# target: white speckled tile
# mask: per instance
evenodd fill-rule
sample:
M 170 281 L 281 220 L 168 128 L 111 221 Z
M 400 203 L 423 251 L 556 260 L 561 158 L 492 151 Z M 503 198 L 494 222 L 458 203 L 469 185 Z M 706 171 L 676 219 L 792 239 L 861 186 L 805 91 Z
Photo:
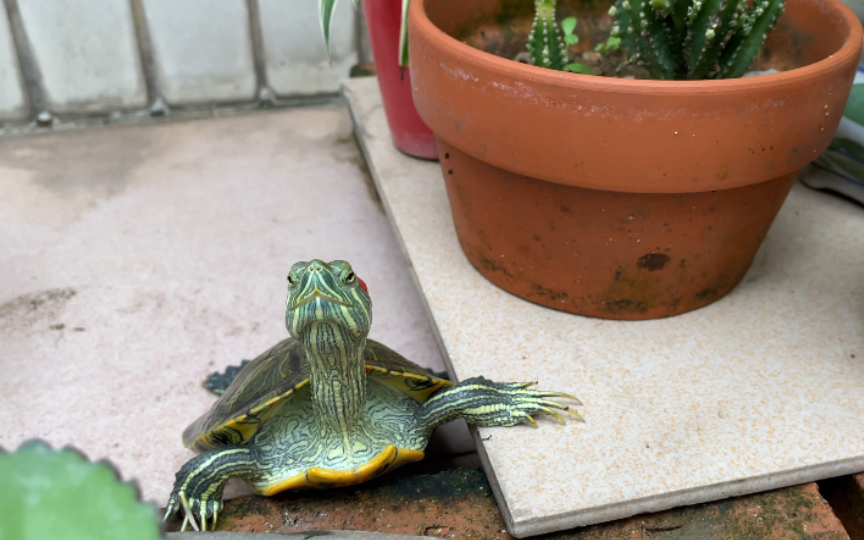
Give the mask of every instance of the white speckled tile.
M 458 379 L 481 374 L 499 380 L 539 380 L 541 387 L 574 393 L 582 399 L 586 423 L 561 424 L 541 419 L 539 431 L 528 427 L 479 429 L 481 456 L 512 534 L 526 536 L 864 470 L 864 210 L 850 202 L 795 186 L 744 281 L 726 298 L 701 310 L 665 320 L 637 322 L 608 321 L 565 314 L 528 303 L 493 286 L 472 268 L 458 246 L 439 164 L 411 159 L 393 149 L 374 79 L 348 81 L 345 88 L 366 157 L 430 311 L 444 354 Z

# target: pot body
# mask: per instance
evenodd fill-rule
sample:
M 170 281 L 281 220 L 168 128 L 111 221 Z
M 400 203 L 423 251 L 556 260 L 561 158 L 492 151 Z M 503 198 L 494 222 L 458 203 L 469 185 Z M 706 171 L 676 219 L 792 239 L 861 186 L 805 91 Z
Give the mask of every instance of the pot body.
M 401 18 L 401 0 L 364 0 L 363 6 L 376 66 L 376 70 L 385 110 L 394 144 L 401 151 L 412 156 L 427 159 L 438 159 L 433 132 L 418 115 L 411 93 L 411 77 L 409 69 L 401 69 L 398 61 Z
M 447 34 L 500 17 L 501 0 L 414 0 L 410 20 L 414 98 L 421 115 L 436 134 L 459 241 L 470 262 L 493 283 L 528 300 L 568 312 L 614 319 L 649 319 L 679 314 L 709 304 L 732 290 L 745 274 L 799 171 L 828 146 L 842 114 L 861 52 L 862 30 L 855 16 L 837 0 L 787 0 L 786 14 L 766 49 L 795 51 L 794 59 L 802 66 L 779 74 L 720 81 L 640 81 L 587 76 L 542 69 L 499 58 L 468 46 Z

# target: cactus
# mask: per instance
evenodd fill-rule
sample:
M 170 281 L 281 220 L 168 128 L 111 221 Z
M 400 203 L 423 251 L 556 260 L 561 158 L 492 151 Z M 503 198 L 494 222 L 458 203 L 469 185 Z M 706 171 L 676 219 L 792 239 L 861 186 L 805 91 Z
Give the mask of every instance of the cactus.
M 650 66 L 657 79 L 672 79 L 734 78 L 744 75 L 763 45 L 768 33 L 772 31 L 777 19 L 783 12 L 784 0 L 753 0 L 752 6 L 747 0 L 618 0 L 608 13 L 616 20 L 612 30 L 612 37 L 620 37 L 622 45 L 631 55 L 632 59 Z
M 563 70 L 567 62 L 567 50 L 555 19 L 556 0 L 535 0 L 535 19 L 529 36 L 527 48 L 533 65 L 559 70 Z

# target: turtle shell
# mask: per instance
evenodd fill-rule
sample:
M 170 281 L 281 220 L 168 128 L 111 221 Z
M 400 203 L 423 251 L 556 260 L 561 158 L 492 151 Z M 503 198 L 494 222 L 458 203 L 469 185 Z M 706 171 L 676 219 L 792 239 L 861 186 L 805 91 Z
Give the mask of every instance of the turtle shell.
M 281 403 L 293 393 L 310 384 L 311 368 L 302 344 L 294 338 L 288 338 L 254 359 L 239 372 L 234 380 L 207 413 L 191 424 L 183 433 L 183 442 L 188 448 L 201 452 L 221 446 L 245 444 Z M 382 344 L 368 339 L 363 356 L 367 375 L 383 381 L 410 396 L 419 402 L 423 402 L 439 389 L 453 385 L 450 381 L 436 377 L 430 371 L 415 364 Z

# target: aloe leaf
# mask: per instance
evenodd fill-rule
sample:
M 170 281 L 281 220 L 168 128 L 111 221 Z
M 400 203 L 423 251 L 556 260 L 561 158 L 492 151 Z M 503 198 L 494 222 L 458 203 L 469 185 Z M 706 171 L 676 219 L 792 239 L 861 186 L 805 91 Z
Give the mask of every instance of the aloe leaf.
M 407 67 L 409 63 L 408 40 L 408 19 L 410 4 L 410 0 L 402 0 L 401 25 L 400 31 L 399 58 L 399 62 L 400 66 Z
M 331 52 L 330 41 L 333 14 L 338 0 L 319 0 L 319 9 L 321 29 L 324 39 L 327 52 L 329 58 Z
M 155 509 L 139 501 L 136 486 L 120 481 L 114 469 L 105 462 L 90 463 L 81 454 L 68 448 L 56 452 L 40 441 L 23 444 L 15 453 L 0 452 L 0 538 L 20 540 L 53 539 L 76 540 L 105 540 L 121 538 L 125 540 L 156 540 L 161 538 Z

